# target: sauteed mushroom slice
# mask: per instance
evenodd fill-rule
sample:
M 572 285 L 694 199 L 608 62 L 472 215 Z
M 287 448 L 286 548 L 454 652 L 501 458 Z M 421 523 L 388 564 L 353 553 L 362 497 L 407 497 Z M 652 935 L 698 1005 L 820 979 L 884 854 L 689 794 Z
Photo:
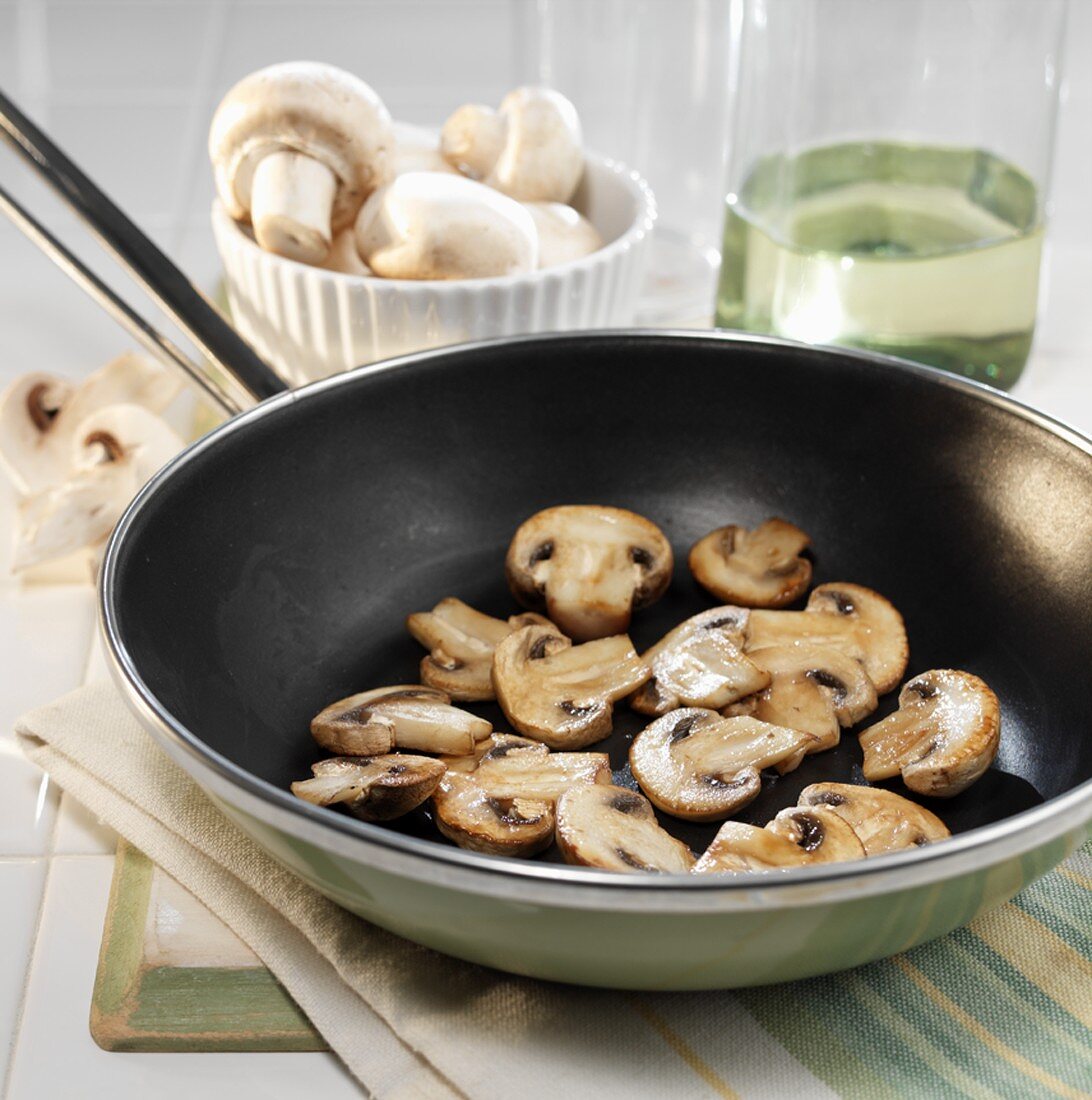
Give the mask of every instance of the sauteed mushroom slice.
M 694 862 L 694 856 L 688 847 L 661 828 L 648 800 L 636 792 L 620 787 L 596 784 L 581 784 L 569 788 L 557 802 L 557 843 L 567 863 L 625 872 L 688 872 Z
M 431 758 L 405 754 L 385 754 L 371 757 L 335 758 L 320 761 L 312 766 L 313 778 L 291 784 L 291 791 L 298 797 L 319 806 L 342 805 L 355 816 L 367 821 L 384 821 L 396 818 L 414 809 L 432 795 L 446 770 L 441 762 Z
M 863 586 L 842 582 L 823 584 L 814 589 L 804 612 L 755 610 L 748 617 L 746 631 L 746 651 L 776 645 L 805 644 L 832 647 L 862 662 L 878 693 L 883 694 L 896 687 L 905 671 L 909 653 L 905 624 L 899 612 L 884 596 Z
M 655 721 L 635 738 L 629 753 L 630 767 L 644 794 L 663 811 L 688 820 L 709 821 L 725 818 L 756 798 L 761 788 L 760 769 L 806 752 L 816 739 L 809 733 L 773 725 L 747 717 L 722 718 L 715 710 L 688 708 L 674 711 Z
M 549 626 L 549 621 L 531 612 L 513 616 L 506 621 L 481 613 L 455 597 L 441 600 L 430 612 L 413 613 L 407 618 L 406 625 L 412 636 L 431 652 L 421 660 L 420 673 L 423 683 L 449 695 L 453 701 L 489 701 L 495 698 L 491 677 L 493 653 L 496 644 L 514 630 L 532 624 Z
M 521 797 L 499 797 L 485 789 L 473 775 L 449 772 L 440 782 L 433 796 L 433 806 L 437 827 L 442 834 L 460 847 L 488 854 L 521 857 L 528 857 L 542 851 L 552 843 L 554 836 L 555 815 L 552 801 Z
M 491 739 L 491 746 L 482 758 L 474 774 L 476 781 L 493 796 L 499 798 L 524 798 L 554 802 L 571 786 L 577 783 L 593 783 L 610 784 L 613 778 L 607 753 L 551 752 L 543 743 L 516 736 L 495 734 Z
M 450 705 L 450 697 L 442 691 L 418 685 L 395 685 L 349 696 L 325 708 L 311 721 L 311 734 L 324 749 L 344 755 L 366 756 L 389 752 L 394 747 L 430 752 L 463 755 L 473 753 L 477 742 L 489 736 L 493 726 L 487 721 Z
M 957 670 L 931 670 L 911 679 L 900 692 L 898 711 L 862 732 L 859 739 L 864 752 L 863 773 L 870 782 L 900 775 L 907 787 L 919 794 L 947 798 L 965 790 L 986 771 L 997 754 L 1001 721 L 999 701 L 994 693 L 979 677 Z
M 859 662 L 836 649 L 801 643 L 768 647 L 752 651 L 752 658 L 772 676 L 770 685 L 757 695 L 751 714 L 762 721 L 811 733 L 814 739 L 802 752 L 778 763 L 778 770 L 784 774 L 798 766 L 804 754 L 823 751 L 836 747 L 840 740 L 840 728 L 853 725 L 875 710 L 878 702 L 875 688 Z
M 694 706 L 718 709 L 761 690 L 770 683 L 770 675 L 743 653 L 743 631 L 747 614 L 734 607 L 716 607 L 687 619 L 642 655 L 642 660 L 651 667 L 653 675 L 630 699 L 631 707 L 644 714 L 661 715 L 682 706 Z
M 627 635 L 604 638 L 574 646 L 568 638 L 558 635 L 552 627 L 528 626 L 512 633 L 496 646 L 493 667 L 493 681 L 499 704 L 514 729 L 555 749 L 580 749 L 606 736 L 612 728 L 613 704 L 642 684 L 651 675 L 648 666 L 638 657 Z
M 806 591 L 812 576 L 812 563 L 799 555 L 811 544 L 809 536 L 790 522 L 775 517 L 762 522 L 752 531 L 737 525 L 724 526 L 707 534 L 692 547 L 689 556 L 690 569 L 698 583 L 717 598 L 747 607 L 764 608 L 779 608 L 791 603 Z
M 628 629 L 632 611 L 657 601 L 668 587 L 673 567 L 672 549 L 662 531 L 649 520 L 625 509 L 584 505 L 552 507 L 533 515 L 518 528 L 506 555 L 506 572 L 509 585 L 517 601 L 533 610 L 542 610 L 568 636 L 580 642 L 622 633 Z
M 803 790 L 798 801 L 801 807 L 824 807 L 834 812 L 851 826 L 869 856 L 920 846 L 949 837 L 950 831 L 938 817 L 919 805 L 891 791 L 859 785 L 829 782 L 810 785 Z
M 794 807 L 783 811 L 764 828 L 730 821 L 723 824 L 709 847 L 693 867 L 694 873 L 768 871 L 865 858 L 865 850 L 851 827 L 836 814 L 822 807 Z

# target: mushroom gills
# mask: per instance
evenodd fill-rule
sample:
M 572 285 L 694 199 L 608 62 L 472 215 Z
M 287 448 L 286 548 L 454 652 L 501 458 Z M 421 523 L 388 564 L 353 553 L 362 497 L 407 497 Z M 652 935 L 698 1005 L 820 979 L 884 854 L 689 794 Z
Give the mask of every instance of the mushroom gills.
M 978 676 L 958 670 L 930 670 L 909 681 L 899 694 L 899 710 L 860 733 L 860 742 L 864 753 L 863 774 L 870 782 L 900 775 L 908 788 L 920 794 L 948 798 L 965 790 L 988 769 L 998 751 L 1001 723 L 1000 707 L 996 695 Z
M 723 718 L 714 710 L 690 708 L 675 711 L 658 719 L 636 737 L 629 752 L 631 771 L 645 795 L 660 809 L 675 816 L 694 821 L 714 821 L 728 816 L 755 799 L 761 790 L 760 770 L 805 752 L 816 739 L 809 733 L 776 726 L 748 717 Z
M 447 693 L 455 701 L 492 701 L 495 697 L 491 676 L 493 655 L 496 644 L 513 631 L 527 625 L 552 626 L 548 621 L 530 612 L 513 616 L 506 621 L 481 613 L 457 598 L 445 598 L 430 611 L 411 614 L 407 620 L 407 627 L 412 636 L 431 652 L 421 660 L 420 675 L 425 684 Z
M 732 607 L 716 607 L 692 617 L 676 627 L 642 655 L 642 660 L 652 668 L 652 678 L 630 698 L 631 707 L 644 714 L 661 715 L 680 707 L 704 707 L 718 709 L 759 691 L 769 684 L 771 675 L 743 652 L 743 625 L 747 618 Z
M 393 747 L 454 755 L 472 754 L 477 743 L 492 732 L 491 723 L 450 705 L 450 697 L 444 692 L 418 685 L 395 685 L 349 696 L 325 708 L 311 722 L 311 734 L 324 749 L 344 755 L 371 755 L 389 752 Z
M 793 602 L 806 591 L 812 575 L 811 563 L 800 555 L 810 544 L 809 536 L 791 523 L 776 517 L 762 522 L 752 532 L 738 525 L 729 525 L 712 531 L 693 546 L 689 558 L 690 567 L 696 581 L 718 598 L 747 607 L 778 608 Z
M 950 831 L 937 816 L 913 802 L 891 791 L 867 786 L 829 782 L 810 785 L 802 791 L 797 804 L 803 807 L 825 807 L 846 821 L 854 831 L 864 847 L 866 855 L 872 856 L 923 845 L 950 837 Z
M 449 772 L 440 782 L 434 794 L 432 803 L 437 827 L 444 836 L 460 847 L 487 854 L 520 857 L 528 857 L 539 853 L 551 844 L 554 838 L 555 816 L 553 802 L 520 796 L 501 797 L 485 789 L 473 775 Z
M 349 812 L 365 821 L 387 821 L 401 816 L 414 809 L 430 797 L 445 774 L 445 766 L 440 762 L 430 758 L 404 754 L 386 754 L 372 757 L 356 758 L 339 757 L 318 762 L 312 766 L 313 778 L 291 783 L 292 794 L 317 806 L 343 805 Z
M 690 870 L 695 858 L 687 845 L 668 834 L 658 823 L 650 802 L 640 794 L 626 788 L 597 784 L 581 784 L 569 788 L 558 801 L 556 834 L 559 848 L 568 863 L 628 873 L 641 872 L 684 873 Z

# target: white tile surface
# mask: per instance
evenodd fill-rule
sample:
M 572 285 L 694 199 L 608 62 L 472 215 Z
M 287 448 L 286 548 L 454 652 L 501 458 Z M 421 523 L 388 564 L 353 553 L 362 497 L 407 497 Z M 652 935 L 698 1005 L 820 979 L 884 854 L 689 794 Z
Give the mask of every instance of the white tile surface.
M 33 958 L 17 1049 L 11 1065 L 7 1100 L 42 1100 L 53 1097 L 108 1097 L 112 1100 L 194 1100 L 237 1100 L 260 1095 L 265 1100 L 297 1100 L 302 1096 L 322 1096 L 331 1100 L 361 1096 L 334 1056 L 323 1054 L 110 1054 L 99 1049 L 88 1034 L 88 1013 L 113 865 L 111 856 L 84 857 L 55 857 L 47 888 L 43 918 Z
M 62 790 L 51 851 L 56 855 L 111 855 L 117 848 L 117 834 L 68 793 Z
M 0 1083 L 6 1074 L 24 993 L 27 969 L 37 924 L 47 863 L 43 860 L 0 860 L 0 931 L 3 937 L 3 950 L 0 954 Z

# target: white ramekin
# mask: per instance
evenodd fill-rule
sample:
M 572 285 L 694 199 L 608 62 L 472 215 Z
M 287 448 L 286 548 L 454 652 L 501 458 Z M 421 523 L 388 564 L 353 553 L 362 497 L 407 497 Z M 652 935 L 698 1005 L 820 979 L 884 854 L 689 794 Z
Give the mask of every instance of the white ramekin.
M 294 386 L 390 356 L 454 343 L 524 333 L 625 326 L 633 321 L 656 211 L 653 194 L 643 178 L 612 161 L 589 154 L 585 174 L 572 203 L 598 228 L 606 243 L 600 250 L 580 260 L 520 276 L 458 281 L 408 281 L 346 275 L 304 265 L 261 250 L 246 230 L 232 221 L 218 201 L 213 204 L 212 225 L 226 276 L 226 288 L 234 322 L 243 336 Z

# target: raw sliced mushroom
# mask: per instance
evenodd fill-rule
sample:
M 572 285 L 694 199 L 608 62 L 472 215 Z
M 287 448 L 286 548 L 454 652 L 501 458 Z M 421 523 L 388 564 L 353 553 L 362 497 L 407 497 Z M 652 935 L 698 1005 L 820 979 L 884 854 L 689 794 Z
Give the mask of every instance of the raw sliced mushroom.
M 703 707 L 718 709 L 761 690 L 769 684 L 771 675 L 744 654 L 743 627 L 747 617 L 736 608 L 720 606 L 701 613 L 683 622 L 642 655 L 642 659 L 651 667 L 653 675 L 631 698 L 630 703 L 635 710 L 648 715 L 661 715 L 682 706 Z
M 557 843 L 567 863 L 623 872 L 688 872 L 694 863 L 694 856 L 688 847 L 665 831 L 658 823 L 650 802 L 640 794 L 625 788 L 596 784 L 570 786 L 557 803 Z
M 878 704 L 876 689 L 858 661 L 833 648 L 802 643 L 797 645 L 781 645 L 752 650 L 750 656 L 771 675 L 771 683 L 756 696 L 747 713 L 762 721 L 810 733 L 814 739 L 806 748 L 807 753 L 825 751 L 839 745 L 841 728 L 851 726 L 873 712 Z M 778 770 L 783 773 L 794 769 L 802 759 L 802 754 L 778 763 Z
M 520 525 L 508 549 L 505 565 L 508 582 L 515 599 L 533 610 L 545 610 L 550 620 L 577 642 L 623 633 L 628 629 L 633 610 L 653 603 L 662 596 L 670 581 L 673 567 L 672 549 L 662 531 L 650 521 L 628 510 L 601 506 L 577 505 L 553 507 L 539 512 Z
M 793 602 L 805 592 L 812 578 L 811 562 L 799 555 L 810 545 L 810 537 L 794 525 L 780 518 L 770 518 L 751 531 L 736 525 L 728 525 L 712 531 L 697 542 L 690 551 L 689 566 L 698 583 L 717 598 L 747 607 L 764 608 L 780 608 Z
M 891 791 L 860 785 L 829 782 L 810 785 L 802 791 L 797 803 L 802 807 L 822 806 L 834 812 L 851 826 L 869 856 L 925 845 L 951 836 L 949 830 L 938 817 L 919 805 Z
M 635 738 L 628 753 L 632 773 L 646 796 L 663 811 L 688 820 L 709 821 L 725 818 L 753 800 L 761 791 L 760 770 L 806 752 L 815 740 L 811 734 L 774 725 L 748 717 L 723 718 L 714 710 L 691 708 L 675 711 L 655 721 Z
M 866 858 L 864 847 L 849 824 L 832 811 L 823 807 L 794 807 L 782 811 L 764 828 L 730 821 L 721 826 L 713 841 L 694 866 L 694 873 L 706 873 L 784 870 L 824 863 L 845 861 Z
M 1001 719 L 998 698 L 978 676 L 958 670 L 932 670 L 913 678 L 900 691 L 898 711 L 860 733 L 860 742 L 864 753 L 863 774 L 870 782 L 900 775 L 907 787 L 919 794 L 947 798 L 965 790 L 985 772 L 995 758 L 999 743 Z
M 651 669 L 639 658 L 626 634 L 574 646 L 568 638 L 558 635 L 552 627 L 527 626 L 509 635 L 496 646 L 493 665 L 493 681 L 500 706 L 514 729 L 555 749 L 580 749 L 608 735 L 612 727 L 613 703 L 630 693 L 648 679 Z
M 814 588 L 804 612 L 757 610 L 749 612 L 745 630 L 747 652 L 768 646 L 803 644 L 832 647 L 861 662 L 880 695 L 892 690 L 904 674 L 909 654 L 905 625 L 899 612 L 884 596 L 863 586 L 836 581 Z
M 413 637 L 431 652 L 421 660 L 420 673 L 423 683 L 444 692 L 456 701 L 489 701 L 495 698 L 491 677 L 493 654 L 496 644 L 515 630 L 528 625 L 550 626 L 549 621 L 531 612 L 513 616 L 506 621 L 482 614 L 455 597 L 442 600 L 429 612 L 414 613 L 407 618 L 406 625 Z
M 554 802 L 571 786 L 578 783 L 593 783 L 610 784 L 613 778 L 607 753 L 573 752 L 551 752 L 543 743 L 509 735 L 493 735 L 491 748 L 484 754 L 474 774 L 476 781 L 494 797 L 503 798 L 521 797 Z
M 386 754 L 367 758 L 332 758 L 312 765 L 313 779 L 291 783 L 291 791 L 298 797 L 319 806 L 342 805 L 355 816 L 367 821 L 385 821 L 399 817 L 414 809 L 431 796 L 445 773 L 445 766 L 435 759 L 407 754 Z
M 395 685 L 349 696 L 326 707 L 313 719 L 310 726 L 313 737 L 325 749 L 342 755 L 369 756 L 386 753 L 395 748 L 458 755 L 473 754 L 477 742 L 489 736 L 492 730 L 490 722 L 450 705 L 450 697 L 442 691 L 418 685 Z
M 440 782 L 434 794 L 432 803 L 436 825 L 440 832 L 459 847 L 488 854 L 528 858 L 542 851 L 552 843 L 554 837 L 555 815 L 552 801 L 521 797 L 499 797 L 485 789 L 473 775 L 448 772 Z

